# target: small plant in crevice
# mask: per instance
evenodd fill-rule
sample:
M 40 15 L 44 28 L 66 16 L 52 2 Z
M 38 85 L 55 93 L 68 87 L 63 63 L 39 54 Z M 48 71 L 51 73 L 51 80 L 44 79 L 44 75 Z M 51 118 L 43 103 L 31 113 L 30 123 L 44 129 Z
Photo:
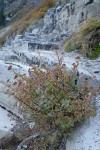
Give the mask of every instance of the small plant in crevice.
M 55 65 L 53 69 L 52 69 L 45 67 L 45 70 L 43 70 L 34 66 L 30 69 L 28 70 L 29 76 L 18 74 L 15 73 L 14 82 L 9 82 L 9 88 L 7 92 L 15 97 L 17 101 L 20 105 L 19 106 L 19 111 L 22 113 L 25 118 L 30 117 L 31 120 L 35 121 L 36 127 L 37 132 L 41 132 L 42 136 L 41 140 L 34 141 L 30 144 L 37 150 L 38 150 L 40 146 L 42 150 L 51 150 L 52 146 L 52 150 L 56 150 L 60 143 L 61 138 L 65 135 L 70 135 L 75 127 L 81 122 L 85 119 L 90 116 L 94 116 L 95 114 L 95 109 L 91 107 L 92 99 L 92 95 L 95 93 L 93 87 L 89 87 L 88 84 L 87 80 L 85 80 L 84 85 L 84 87 L 80 87 L 76 86 L 75 81 L 75 76 L 77 72 L 77 68 L 78 64 L 73 64 L 73 69 L 69 74 L 66 68 L 66 65 L 62 63 L 60 59 L 59 58 L 59 63 Z M 12 70 L 13 72 L 12 66 L 9 66 L 8 70 Z M 33 131 L 36 128 L 34 127 Z

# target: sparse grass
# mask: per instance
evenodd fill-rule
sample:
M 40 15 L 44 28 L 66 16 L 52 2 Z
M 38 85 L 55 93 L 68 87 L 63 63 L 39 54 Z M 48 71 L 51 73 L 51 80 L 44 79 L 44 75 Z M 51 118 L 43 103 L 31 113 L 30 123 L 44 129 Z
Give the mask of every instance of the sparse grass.
M 82 23 L 82 26 L 80 30 L 80 34 L 84 36 L 93 31 L 93 30 L 97 30 L 95 29 L 100 28 L 100 20 L 98 19 L 94 19 L 96 18 L 86 21 L 83 25 Z
M 97 53 L 96 47 L 100 46 L 99 45 L 100 39 L 100 20 L 98 19 L 94 19 L 96 18 L 89 20 L 85 22 L 81 25 L 81 28 L 77 32 L 73 34 L 71 38 L 67 40 L 64 44 L 65 51 L 69 51 L 67 52 L 72 51 L 78 49 L 82 50 L 80 52 L 84 55 L 90 58 L 91 59 L 92 57 L 96 58 L 100 55 L 100 54 L 98 51 Z M 94 56 L 95 54 L 95 57 Z
M 7 37 L 10 35 L 10 31 L 8 31 L 1 37 L 0 38 L 0 47 L 2 47 L 3 46 L 5 42 Z
M 57 1 L 58 0 L 44 0 L 39 6 L 34 9 L 30 11 L 22 18 L 18 21 L 17 21 L 13 24 L 11 26 L 10 30 L 3 35 L 0 39 L 0 47 L 2 47 L 2 45 L 3 45 L 5 41 L 7 36 L 9 36 L 14 33 L 16 34 L 20 34 L 24 33 L 25 30 L 33 23 L 35 23 L 44 16 L 48 9 L 54 6 Z

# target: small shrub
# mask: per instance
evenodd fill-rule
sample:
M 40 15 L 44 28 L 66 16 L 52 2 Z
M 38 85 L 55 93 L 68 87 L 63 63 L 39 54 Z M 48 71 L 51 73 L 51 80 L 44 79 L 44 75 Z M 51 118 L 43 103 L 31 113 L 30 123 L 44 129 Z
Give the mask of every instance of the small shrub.
M 75 86 L 75 78 L 74 78 L 77 71 L 77 65 L 73 63 L 73 71 L 70 73 L 68 73 L 65 64 L 60 63 L 55 66 L 53 72 L 52 69 L 45 68 L 45 72 L 41 69 L 36 67 L 32 67 L 28 72 L 29 72 L 29 78 L 25 75 L 16 74 L 15 77 L 16 81 L 10 83 L 8 93 L 14 96 L 20 105 L 19 108 L 20 111 L 25 117 L 30 115 L 30 119 L 32 120 L 32 119 L 36 122 L 36 126 L 41 130 L 42 129 L 47 135 L 45 140 L 43 141 L 45 142 L 43 150 L 45 149 L 48 144 L 50 147 L 50 140 L 49 139 L 53 133 L 51 133 L 52 131 L 57 130 L 59 131 L 61 136 L 65 134 L 69 135 L 72 131 L 76 125 L 83 121 L 86 118 L 95 114 L 95 109 L 90 107 L 92 94 L 94 92 L 93 88 L 88 86 L 87 84 L 87 80 L 85 81 L 84 88 Z M 11 65 L 8 69 L 10 70 L 12 67 Z M 46 127 L 49 127 L 49 130 L 46 130 Z
M 96 59 L 99 55 L 100 57 L 100 46 L 96 46 L 90 57 L 90 59 Z

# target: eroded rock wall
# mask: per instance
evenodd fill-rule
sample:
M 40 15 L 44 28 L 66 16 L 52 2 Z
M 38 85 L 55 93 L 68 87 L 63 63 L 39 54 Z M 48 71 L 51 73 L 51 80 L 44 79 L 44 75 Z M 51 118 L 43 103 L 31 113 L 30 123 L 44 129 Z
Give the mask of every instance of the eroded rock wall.
M 86 19 L 90 19 L 94 17 L 100 17 L 100 1 L 98 0 L 71 0 L 66 2 L 65 0 L 64 1 L 58 2 L 55 7 L 54 7 L 47 12 L 43 20 L 41 21 L 39 26 L 35 28 L 34 29 L 32 33 L 35 33 L 36 35 L 38 32 L 43 39 L 45 33 L 45 35 L 48 35 L 49 39 L 49 40 L 54 41 L 60 41 L 65 38 L 66 38 L 74 31 L 79 27 L 82 22 L 88 20 Z

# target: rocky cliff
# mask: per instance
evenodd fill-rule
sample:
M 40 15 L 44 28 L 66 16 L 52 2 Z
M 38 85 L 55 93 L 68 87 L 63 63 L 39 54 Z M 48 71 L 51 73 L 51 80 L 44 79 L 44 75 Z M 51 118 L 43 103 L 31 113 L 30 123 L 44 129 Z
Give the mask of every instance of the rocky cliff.
M 75 58 L 80 55 L 79 67 L 78 68 L 80 75 L 80 79 L 84 79 L 84 76 L 88 78 L 91 85 L 92 85 L 96 88 L 100 86 L 100 57 L 95 60 L 90 60 L 83 57 L 75 51 L 75 52 L 68 53 L 64 52 L 62 45 L 63 41 L 70 37 L 70 35 L 79 28 L 81 24 L 91 18 L 96 17 L 100 19 L 100 0 L 94 0 L 61 0 L 56 3 L 55 7 L 54 7 L 47 11 L 46 15 L 38 21 L 38 23 L 30 26 L 27 32 L 23 35 L 18 35 L 14 38 L 15 37 L 8 37 L 6 42 L 4 46 L 0 50 L 0 88 L 1 86 L 0 93 L 0 97 L 3 99 L 0 99 L 0 104 L 5 107 L 9 110 L 13 110 L 13 112 L 17 114 L 17 112 L 12 105 L 13 101 L 12 97 L 10 98 L 1 90 L 5 88 L 5 83 L 9 78 L 13 78 L 12 74 L 8 73 L 7 67 L 11 64 L 16 71 L 21 72 L 27 73 L 28 68 L 32 66 L 32 65 L 36 65 L 37 67 L 42 66 L 38 53 L 40 52 L 43 61 L 48 67 L 52 67 L 57 61 L 56 55 L 55 54 L 55 50 L 59 50 L 64 53 L 63 57 L 64 57 L 63 61 L 67 66 L 71 70 L 72 64 L 76 61 Z M 96 99 L 98 100 L 96 104 L 97 110 L 97 115 L 93 118 L 89 118 L 83 126 L 80 126 L 70 138 L 68 138 L 66 143 L 64 143 L 64 148 L 66 144 L 66 149 L 67 150 L 100 150 L 100 123 L 99 110 L 100 112 L 99 106 L 100 96 L 98 95 Z M 93 80 L 90 79 L 95 76 Z M 30 3 L 34 1 L 30 0 Z M 9 8 L 12 4 L 8 6 Z
M 2 9 L 6 19 L 5 22 L 5 26 L 6 26 L 12 22 L 13 22 L 20 19 L 30 11 L 36 7 L 36 6 L 40 5 L 40 3 L 44 0 L 37 0 L 39 1 L 33 0 L 1 0 L 0 3 L 0 11 L 1 13 Z
M 40 36 L 47 35 L 49 39 L 49 41 L 60 41 L 69 36 L 73 31 L 77 30 L 78 27 L 80 27 L 80 25 L 82 22 L 92 18 L 93 17 L 95 17 L 100 16 L 100 9 L 99 11 L 100 2 L 97 0 L 95 0 L 91 2 L 83 0 L 76 0 L 78 1 L 71 0 L 73 1 L 69 1 L 69 3 L 65 1 L 62 1 L 61 4 L 57 3 L 57 5 L 53 8 L 48 11 L 44 18 L 40 23 L 40 25 L 38 25 L 38 29 L 39 30 L 35 31 L 35 26 L 34 29 L 32 32 L 35 33 L 33 32 L 41 33 Z M 36 28 L 37 30 L 37 27 Z

